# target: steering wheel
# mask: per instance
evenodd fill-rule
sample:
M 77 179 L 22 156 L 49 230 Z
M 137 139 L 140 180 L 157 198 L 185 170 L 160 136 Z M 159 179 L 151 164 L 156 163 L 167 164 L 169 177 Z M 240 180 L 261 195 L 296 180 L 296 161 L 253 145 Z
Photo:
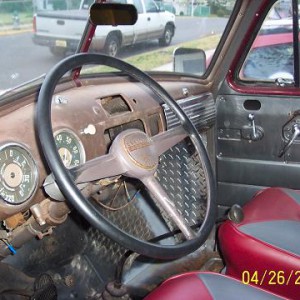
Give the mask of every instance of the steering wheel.
M 98 229 L 107 236 L 124 247 L 145 256 L 163 259 L 173 259 L 189 254 L 201 246 L 207 238 L 215 223 L 216 213 L 216 187 L 211 165 L 204 145 L 199 134 L 186 115 L 172 97 L 151 77 L 135 67 L 116 58 L 98 54 L 76 54 L 61 61 L 48 73 L 40 89 L 37 106 L 37 127 L 39 137 L 46 160 L 58 186 L 65 197 L 88 221 L 92 225 Z M 122 132 L 114 139 L 108 154 L 98 157 L 70 170 L 66 169 L 58 153 L 53 135 L 51 119 L 51 106 L 53 94 L 57 83 L 66 72 L 82 66 L 92 64 L 98 64 L 111 67 L 119 70 L 147 86 L 156 96 L 170 107 L 180 120 L 181 125 L 175 128 L 151 137 L 142 131 L 134 129 L 129 129 Z M 122 175 L 138 179 L 143 183 L 150 193 L 168 215 L 176 224 L 186 239 L 181 243 L 173 245 L 162 245 L 142 240 L 123 231 L 102 215 L 82 194 L 76 184 L 91 182 L 112 176 Z M 191 139 L 201 161 L 207 184 L 207 207 L 205 217 L 201 226 L 195 233 L 177 210 L 160 184 L 154 176 L 156 170 L 159 163 L 159 156 L 188 136 Z

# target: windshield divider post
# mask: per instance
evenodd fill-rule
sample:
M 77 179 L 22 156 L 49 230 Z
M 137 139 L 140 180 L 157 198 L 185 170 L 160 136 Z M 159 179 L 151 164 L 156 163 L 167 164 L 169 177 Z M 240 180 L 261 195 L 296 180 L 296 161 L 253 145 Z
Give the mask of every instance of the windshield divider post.
M 92 22 L 90 16 L 89 16 L 81 39 L 79 43 L 76 51 L 75 54 L 84 53 L 88 52 L 89 49 L 93 38 L 94 36 L 97 25 Z M 72 70 L 71 75 L 72 78 L 75 82 L 77 86 L 81 86 L 81 84 L 79 80 L 78 79 L 80 75 L 81 67 Z M 104 3 L 107 1 L 103 0 L 95 0 L 95 3 Z

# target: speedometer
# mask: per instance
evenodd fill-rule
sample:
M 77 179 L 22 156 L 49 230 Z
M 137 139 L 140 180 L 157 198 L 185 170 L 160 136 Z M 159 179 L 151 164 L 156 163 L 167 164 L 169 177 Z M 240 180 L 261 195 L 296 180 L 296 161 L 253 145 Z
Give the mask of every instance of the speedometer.
M 0 148 L 0 195 L 3 200 L 8 203 L 13 204 L 20 204 L 27 200 L 31 197 L 35 190 L 37 185 L 37 180 L 38 174 L 36 165 L 33 159 L 30 154 L 23 146 L 16 144 L 6 144 Z
M 66 129 L 62 129 L 54 133 L 54 137 L 57 149 L 64 165 L 68 168 L 72 167 L 77 166 L 85 162 L 85 154 L 83 146 L 81 142 L 77 136 L 71 131 Z

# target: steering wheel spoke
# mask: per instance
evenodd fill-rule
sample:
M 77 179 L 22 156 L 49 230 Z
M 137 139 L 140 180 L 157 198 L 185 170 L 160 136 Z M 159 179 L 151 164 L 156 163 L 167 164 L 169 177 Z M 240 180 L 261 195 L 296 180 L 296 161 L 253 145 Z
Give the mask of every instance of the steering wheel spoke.
M 155 199 L 158 204 L 162 207 L 167 214 L 173 221 L 178 227 L 187 240 L 190 240 L 195 238 L 196 236 L 194 232 L 190 227 L 182 216 L 178 211 L 176 207 L 172 201 L 170 199 L 167 194 L 153 175 L 148 177 L 140 179 Z
M 176 127 L 161 133 L 153 137 L 152 138 L 157 154 L 160 155 L 162 154 L 177 144 L 181 141 L 188 136 L 188 135 L 182 126 L 177 126 L 179 127 Z
M 75 183 L 77 184 L 95 181 L 105 178 L 117 176 L 126 173 L 126 167 L 119 161 L 115 155 L 109 153 L 109 154 L 98 157 L 94 159 L 90 160 L 83 164 L 78 166 L 71 169 L 72 175 L 73 173 Z

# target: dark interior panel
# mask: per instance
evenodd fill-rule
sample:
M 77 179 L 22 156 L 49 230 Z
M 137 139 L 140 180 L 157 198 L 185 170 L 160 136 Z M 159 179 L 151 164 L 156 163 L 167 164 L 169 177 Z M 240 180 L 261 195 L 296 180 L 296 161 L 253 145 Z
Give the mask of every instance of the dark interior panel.
M 255 192 L 261 188 L 269 186 L 280 186 L 298 189 L 299 184 L 298 176 L 300 168 L 300 140 L 298 137 L 288 150 L 280 157 L 280 153 L 293 134 L 293 125 L 300 123 L 300 117 L 298 118 L 299 100 L 295 97 L 286 97 L 274 96 L 273 98 L 260 96 L 248 95 L 224 95 L 217 98 L 217 150 L 216 154 L 218 183 L 219 190 L 218 203 L 225 206 L 230 206 L 235 203 L 244 203 L 248 201 Z
M 240 184 L 221 182 L 218 183 L 218 189 L 219 205 L 223 208 L 220 210 L 227 214 L 228 208 L 237 203 L 240 205 L 243 205 L 247 203 L 255 194 L 257 192 L 263 188 L 265 187 L 260 186 L 252 185 Z

